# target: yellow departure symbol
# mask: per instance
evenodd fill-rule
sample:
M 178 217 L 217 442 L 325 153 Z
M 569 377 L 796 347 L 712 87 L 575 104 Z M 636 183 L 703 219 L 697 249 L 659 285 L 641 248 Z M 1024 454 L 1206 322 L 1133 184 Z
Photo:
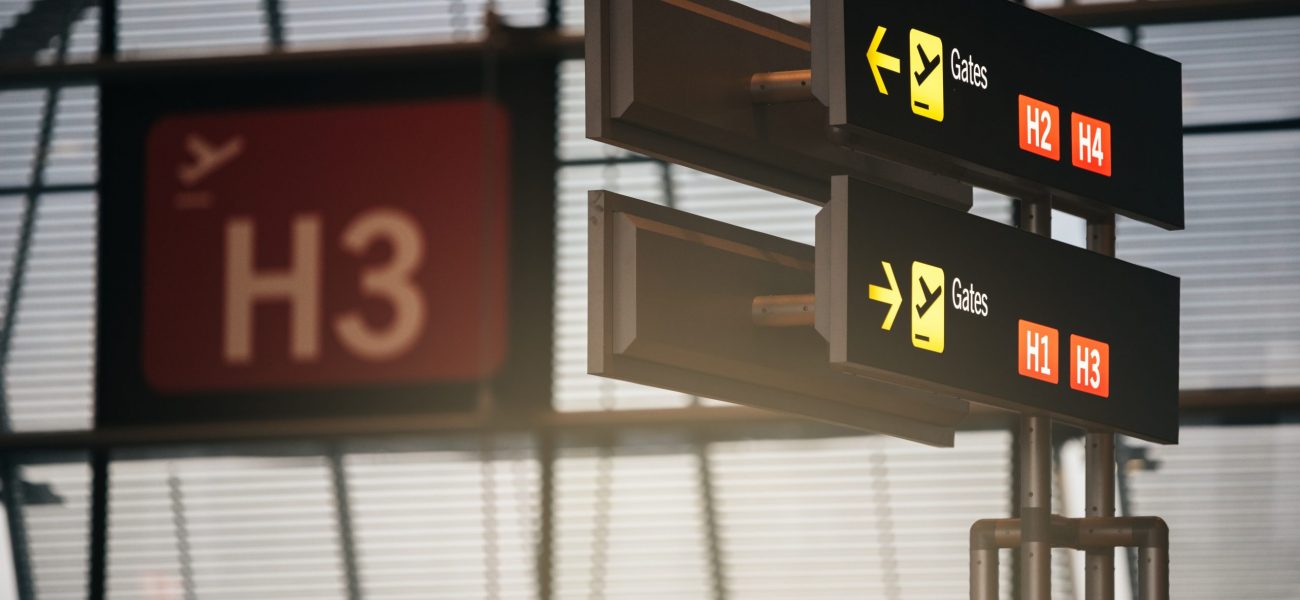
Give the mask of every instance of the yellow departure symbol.
M 920 262 L 912 262 L 912 290 L 911 294 L 912 314 L 912 344 L 918 348 L 942 354 L 945 346 L 945 303 L 944 294 L 945 284 L 944 271 L 940 268 Z
M 888 283 L 887 288 L 869 284 L 869 299 L 889 305 L 889 309 L 883 322 L 881 328 L 887 331 L 891 330 L 902 301 L 901 294 L 898 287 L 892 266 L 889 262 L 881 261 Z
M 944 92 L 943 43 L 941 39 L 933 35 L 913 28 L 909 36 L 910 70 L 912 111 L 916 114 L 933 120 L 942 122 L 944 118 Z

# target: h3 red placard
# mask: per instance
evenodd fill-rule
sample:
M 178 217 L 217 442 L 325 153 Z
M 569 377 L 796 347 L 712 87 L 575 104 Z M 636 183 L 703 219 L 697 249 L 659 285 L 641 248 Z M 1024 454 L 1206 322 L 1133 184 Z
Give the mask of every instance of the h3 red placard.
M 167 392 L 476 380 L 494 374 L 506 353 L 508 129 L 505 111 L 489 99 L 448 100 L 184 114 L 163 117 L 149 132 L 146 153 L 142 362 L 146 381 L 156 390 Z

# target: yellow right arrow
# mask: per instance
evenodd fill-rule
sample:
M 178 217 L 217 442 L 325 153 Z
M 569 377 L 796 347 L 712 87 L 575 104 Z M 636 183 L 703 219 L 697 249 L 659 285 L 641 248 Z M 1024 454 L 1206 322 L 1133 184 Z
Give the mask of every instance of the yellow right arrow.
M 876 83 L 881 94 L 889 95 L 880 72 L 881 68 L 896 73 L 900 72 L 900 62 L 898 58 L 880 52 L 879 48 L 887 29 L 882 26 L 878 26 L 866 55 L 869 64 Z
M 884 288 L 874 285 L 869 285 L 869 298 L 874 301 L 878 301 L 887 304 L 890 308 L 882 325 L 882 329 L 887 331 L 891 329 L 902 302 L 901 294 L 898 288 L 892 266 L 889 262 L 881 261 L 882 265 L 890 287 Z

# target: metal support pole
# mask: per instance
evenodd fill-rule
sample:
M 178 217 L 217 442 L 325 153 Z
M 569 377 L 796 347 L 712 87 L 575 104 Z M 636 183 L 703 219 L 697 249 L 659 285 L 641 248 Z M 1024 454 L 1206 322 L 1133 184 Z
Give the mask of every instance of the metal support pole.
M 1141 600 L 1169 600 L 1169 557 L 1167 543 L 1163 546 L 1143 547 L 1139 549 L 1140 573 Z
M 1114 464 L 1114 433 L 1088 432 L 1085 437 L 1086 451 L 1086 486 L 1085 496 L 1087 517 L 1109 518 L 1114 516 Z M 1112 600 L 1114 596 L 1114 548 L 1087 550 L 1085 560 L 1085 600 Z
M 118 31 L 118 0 L 99 0 L 99 23 L 98 58 L 102 63 L 116 60 L 119 48 Z
M 536 596 L 538 600 L 552 600 L 554 593 L 553 583 L 554 579 L 554 539 L 555 469 L 557 458 L 557 446 L 554 432 L 544 431 L 537 436 L 537 460 L 540 468 L 536 543 L 535 544 L 535 566 Z
M 88 583 L 88 600 L 104 600 L 106 596 L 109 495 L 110 457 L 109 450 L 101 449 L 92 452 L 91 457 L 92 476 L 91 487 L 91 505 Z
M 1021 572 L 1021 587 L 1024 600 L 1051 600 L 1051 553 L 1052 545 L 1050 536 L 1051 500 L 1051 429 L 1050 418 L 1043 416 L 1022 416 L 1020 423 L 1020 467 L 1021 478 L 1020 517 L 1022 528 L 1020 548 Z
M 280 0 L 263 0 L 263 9 L 266 21 L 268 40 L 273 51 L 278 52 L 283 50 L 285 45 L 285 41 L 283 17 L 283 12 Z
M 1169 530 L 1167 524 L 1160 518 L 1147 518 L 1142 521 L 1145 526 L 1141 529 L 1139 556 L 1140 569 L 1139 582 L 1142 600 L 1170 600 L 1169 565 Z
M 335 515 L 345 579 L 348 600 L 359 600 L 363 597 L 360 582 L 352 515 L 350 487 L 342 447 L 331 446 L 327 453 L 331 479 L 331 484 L 335 505 Z
M 36 596 L 31 564 L 25 518 L 25 500 L 22 487 L 21 470 L 14 455 L 0 456 L 0 490 L 6 515 L 12 558 L 17 600 L 34 600 Z
M 970 600 L 999 600 L 999 546 L 996 542 L 996 533 L 999 520 L 980 520 L 972 525 L 970 535 Z
M 197 600 L 188 524 L 181 480 L 174 470 L 174 465 L 173 470 L 169 475 L 167 480 L 174 535 L 176 539 L 176 551 L 182 591 L 184 600 Z
M 1111 432 L 1088 432 L 1085 437 L 1086 453 L 1085 516 L 1108 518 L 1115 516 L 1115 435 Z M 1085 558 L 1085 600 L 1113 600 L 1115 587 L 1114 574 L 1114 548 L 1087 550 Z M 1087 226 L 1087 245 L 1090 250 L 1106 256 L 1115 256 L 1115 219 L 1111 217 L 1091 222 Z
M 1019 514 L 1022 530 L 1019 553 L 1020 565 L 1020 592 L 1024 600 L 1051 600 L 1051 554 L 1052 544 L 1050 539 L 1052 454 L 1050 417 L 1038 415 L 1021 416 L 1019 444 Z M 1022 229 L 1046 237 L 1051 237 L 1051 198 L 1030 199 L 1021 199 L 1019 206 L 1019 224 Z
M 716 487 L 713 477 L 713 466 L 709 450 L 709 440 L 706 433 L 702 429 L 695 434 L 694 444 L 696 456 L 697 475 L 707 548 L 712 595 L 712 600 L 728 600 L 729 588 L 726 573 L 726 563 L 723 553 L 723 546 L 718 519 L 718 510 L 715 494 Z

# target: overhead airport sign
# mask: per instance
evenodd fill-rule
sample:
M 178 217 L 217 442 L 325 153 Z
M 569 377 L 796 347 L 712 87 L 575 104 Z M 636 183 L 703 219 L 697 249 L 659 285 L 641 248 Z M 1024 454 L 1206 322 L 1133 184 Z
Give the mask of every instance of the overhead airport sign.
M 1044 413 L 1079 425 L 1110 429 L 1153 441 L 1175 443 L 1178 433 L 1179 279 L 842 176 L 833 182 L 832 200 L 818 221 L 818 289 L 829 297 L 818 305 L 818 329 L 829 337 L 831 362 L 842 369 L 891 382 L 919 387 L 1021 412 Z
M 550 156 L 552 111 L 536 99 L 553 93 L 553 83 L 526 75 L 544 65 L 503 61 L 501 69 L 518 83 L 500 95 L 484 94 L 482 63 L 471 52 L 445 55 L 347 57 L 346 69 L 320 56 L 251 62 L 236 69 L 193 67 L 180 74 L 132 73 L 109 79 L 103 86 L 102 161 L 97 383 L 97 425 L 337 421 L 339 431 L 404 431 L 420 418 L 451 414 L 486 416 L 487 398 L 497 407 L 536 402 L 549 394 L 549 379 L 553 163 L 527 156 Z
M 850 132 L 854 145 L 883 156 L 1012 195 L 1052 195 L 1061 206 L 1096 213 L 1115 212 L 1175 230 L 1184 225 L 1181 112 L 1181 68 L 1179 63 L 1005 0 L 888 0 L 882 1 L 820 0 L 827 23 L 814 23 L 815 47 L 826 47 L 826 64 L 813 67 L 827 70 L 831 125 Z
M 826 137 L 827 108 L 815 101 L 774 103 L 755 102 L 747 89 L 755 73 L 808 69 L 811 59 L 809 28 L 728 0 L 592 0 L 587 2 L 586 27 L 587 134 L 589 138 L 819 204 L 829 197 L 829 177 L 840 173 L 881 181 L 930 200 L 966 209 L 971 205 L 971 187 L 894 160 L 864 155 Z
M 589 192 L 589 372 L 604 376 L 798 415 L 939 446 L 952 446 L 955 426 L 969 413 L 967 401 L 843 373 L 827 363 L 827 342 L 810 327 L 761 327 L 751 320 L 754 298 L 774 294 L 806 294 L 814 289 L 814 248 L 602 190 Z

